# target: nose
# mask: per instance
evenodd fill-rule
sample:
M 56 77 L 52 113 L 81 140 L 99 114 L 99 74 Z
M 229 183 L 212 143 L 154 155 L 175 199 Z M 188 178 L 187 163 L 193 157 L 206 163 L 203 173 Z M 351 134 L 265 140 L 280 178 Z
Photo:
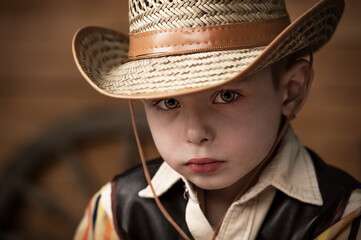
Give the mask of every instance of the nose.
M 214 131 L 211 124 L 209 120 L 210 120 L 209 117 L 200 111 L 193 111 L 191 112 L 190 112 L 184 116 L 185 130 L 185 138 L 187 143 L 198 145 L 205 144 L 205 143 L 213 141 L 214 137 Z
M 206 131 L 200 129 L 188 128 L 186 135 L 186 141 L 189 143 L 198 145 L 204 143 L 211 141 L 211 139 L 209 135 Z

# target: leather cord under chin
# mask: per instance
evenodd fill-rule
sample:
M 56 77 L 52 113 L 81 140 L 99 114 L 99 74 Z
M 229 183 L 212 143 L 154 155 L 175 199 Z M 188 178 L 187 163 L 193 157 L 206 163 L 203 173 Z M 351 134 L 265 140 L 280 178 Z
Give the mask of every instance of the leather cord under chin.
M 191 240 L 186 234 L 173 219 L 164 207 L 155 192 L 154 188 L 152 184 L 151 179 L 147 165 L 141 142 L 139 136 L 135 117 L 134 112 L 133 101 L 129 99 L 129 106 L 130 110 L 133 129 L 136 140 L 137 145 L 146 180 L 151 190 L 154 197 L 156 203 L 158 207 L 164 216 L 169 222 L 179 233 L 185 240 Z M 280 129 L 278 135 L 269 152 L 257 167 L 252 172 L 252 174 L 249 179 L 246 183 L 244 188 L 240 190 L 236 197 L 234 201 L 238 200 L 247 190 L 255 184 L 258 178 L 264 169 L 268 164 L 271 160 L 280 142 L 284 136 L 290 124 L 290 122 L 295 116 L 295 114 L 302 100 L 300 98 L 297 103 L 291 113 L 286 120 Z M 215 229 L 211 240 L 215 240 L 218 234 L 222 224 L 224 216 Z M 313 56 L 310 50 L 310 65 L 313 66 Z M 309 71 L 307 78 L 307 84 L 309 84 L 311 76 L 311 71 Z
M 154 188 L 152 184 L 151 179 L 144 154 L 142 146 L 140 140 L 137 128 L 136 121 L 134 113 L 134 109 L 132 100 L 129 100 L 129 104 L 132 122 L 133 129 L 136 140 L 137 145 L 141 160 L 141 161 L 146 179 L 154 197 L 156 203 L 158 207 L 164 216 L 179 233 L 185 240 L 189 240 L 192 238 L 189 238 L 186 234 L 173 219 L 166 210 L 156 194 Z

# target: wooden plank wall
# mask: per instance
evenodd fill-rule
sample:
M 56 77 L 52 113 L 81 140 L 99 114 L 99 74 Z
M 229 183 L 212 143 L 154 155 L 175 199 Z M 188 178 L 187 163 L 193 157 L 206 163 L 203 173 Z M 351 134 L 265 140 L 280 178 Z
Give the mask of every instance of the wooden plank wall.
M 0 5 L 0 44 L 1 48 L 0 73 L 0 171 L 5 168 L 6 160 L 26 142 L 56 123 L 87 110 L 109 106 L 123 108 L 124 103 L 96 94 L 83 80 L 77 70 L 73 61 L 70 46 L 73 34 L 79 28 L 86 25 L 99 25 L 127 32 L 127 9 L 125 0 L 84 0 L 74 1 L 68 0 L 58 1 L 50 0 L 46 1 L 36 0 L 29 1 L 21 0 L 1 0 Z M 360 110 L 361 94 L 361 66 L 360 62 L 361 50 L 361 16 L 359 12 L 361 8 L 361 2 L 356 0 L 348 0 L 344 17 L 332 41 L 315 56 L 316 79 L 309 100 L 294 122 L 294 126 L 303 142 L 319 153 L 326 161 L 347 171 L 361 181 L 361 114 Z M 288 1 L 293 14 L 298 14 L 316 0 L 299 1 Z
M 77 70 L 72 57 L 71 44 L 73 34 L 80 28 L 87 25 L 98 25 L 127 31 L 127 11 L 125 7 L 126 1 L 105 0 L 59 1 L 46 1 L 36 0 L 32 1 L 18 0 L 13 1 L 5 0 L 0 3 L 0 20 L 2 55 L 0 62 L 0 122 L 1 131 L 0 142 L 0 160 L 5 159 L 15 151 L 18 147 L 54 124 L 88 109 L 122 105 L 121 102 L 112 100 L 95 93 L 84 81 Z

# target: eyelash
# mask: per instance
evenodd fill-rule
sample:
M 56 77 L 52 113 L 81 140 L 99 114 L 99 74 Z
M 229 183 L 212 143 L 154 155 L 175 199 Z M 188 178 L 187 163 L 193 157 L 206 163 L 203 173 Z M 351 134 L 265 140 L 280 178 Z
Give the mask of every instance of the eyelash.
M 170 111 L 175 109 L 177 108 L 169 109 L 165 109 L 159 106 L 161 102 L 163 102 L 170 99 L 174 99 L 172 98 L 169 98 L 165 99 L 160 99 L 156 100 L 152 103 L 153 109 L 154 107 L 157 111 L 161 112 L 165 112 Z M 180 105 L 180 103 L 177 99 L 173 98 L 178 102 L 178 105 Z
M 228 104 L 232 104 L 238 101 L 242 95 L 241 94 L 238 90 L 224 89 L 217 91 L 214 95 L 212 99 L 214 100 L 212 102 L 216 104 Z M 222 103 L 216 103 L 215 100 L 220 94 L 225 93 L 225 92 L 229 92 L 235 95 L 234 96 L 229 102 L 226 101 Z
M 222 89 L 214 93 L 212 97 L 212 103 L 215 104 L 224 104 L 224 105 L 228 104 L 232 104 L 238 101 L 242 95 L 241 94 L 239 91 L 235 90 L 226 89 Z M 173 98 L 169 98 L 165 99 L 159 99 L 152 102 L 152 105 L 157 111 L 162 112 L 166 112 L 174 110 L 180 107 L 181 105 L 179 101 L 175 98 L 174 99 L 177 101 L 179 106 L 174 108 L 166 109 L 159 106 L 159 104 L 163 101 L 165 101 Z M 230 92 L 233 94 L 235 94 L 235 96 L 231 101 L 222 103 L 216 103 L 215 100 L 218 96 L 220 94 L 226 92 L 226 91 Z

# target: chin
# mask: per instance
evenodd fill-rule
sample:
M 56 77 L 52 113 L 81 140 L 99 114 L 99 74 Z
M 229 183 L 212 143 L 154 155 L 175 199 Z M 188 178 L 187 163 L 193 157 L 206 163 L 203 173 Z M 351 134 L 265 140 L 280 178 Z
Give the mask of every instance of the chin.
M 226 188 L 232 185 L 234 183 L 232 182 L 227 183 L 229 182 L 220 181 L 215 178 L 214 180 L 213 178 L 211 182 L 209 179 L 201 179 L 203 180 L 198 179 L 194 181 L 189 180 L 199 188 L 206 190 L 218 190 Z

